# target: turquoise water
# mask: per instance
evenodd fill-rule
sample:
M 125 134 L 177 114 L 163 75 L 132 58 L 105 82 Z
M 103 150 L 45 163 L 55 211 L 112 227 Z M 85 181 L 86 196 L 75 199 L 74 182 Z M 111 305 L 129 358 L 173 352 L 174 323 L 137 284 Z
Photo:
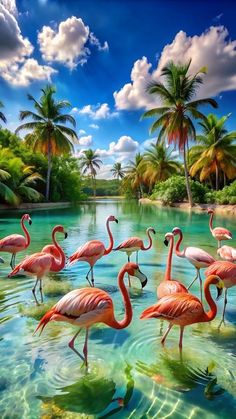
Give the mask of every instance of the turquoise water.
M 185 244 L 201 247 L 216 256 L 216 243 L 209 233 L 207 214 L 191 214 L 172 209 L 160 209 L 153 206 L 141 206 L 134 202 L 100 201 L 96 203 L 82 204 L 76 209 L 31 211 L 33 223 L 29 228 L 32 240 L 26 254 L 38 251 L 45 245 L 51 242 L 51 228 L 58 223 L 63 224 L 68 232 L 68 239 L 60 241 L 67 255 L 72 254 L 85 241 L 96 238 L 108 243 L 105 227 L 105 218 L 112 213 L 119 219 L 119 224 L 111 223 L 116 245 L 133 234 L 145 238 L 145 229 L 152 225 L 157 231 L 152 250 L 139 254 L 140 269 L 148 276 L 148 284 L 141 293 L 139 281 L 132 280 L 133 287 L 130 291 L 134 314 L 132 324 L 126 329 L 117 331 L 99 324 L 90 330 L 89 345 L 89 368 L 87 373 L 81 366 L 81 361 L 68 347 L 68 342 L 75 332 L 75 327 L 62 323 L 49 323 L 41 336 L 32 336 L 41 314 L 36 313 L 31 290 L 35 280 L 28 277 L 8 278 L 10 255 L 4 254 L 5 264 L 0 267 L 0 418 L 7 418 L 140 418 L 232 418 L 236 413 L 236 288 L 229 289 L 227 324 L 218 334 L 217 327 L 221 314 L 223 300 L 219 302 L 219 312 L 216 319 L 210 324 L 195 325 L 185 329 L 183 356 L 181 361 L 178 346 L 179 331 L 177 327 L 172 329 L 164 349 L 160 344 L 161 333 L 167 327 L 158 320 L 140 321 L 139 317 L 141 312 L 156 301 L 156 289 L 163 277 L 168 249 L 163 244 L 164 234 L 176 226 L 183 227 Z M 117 317 L 121 319 L 124 311 L 116 280 L 119 269 L 127 261 L 124 253 L 112 253 L 98 262 L 95 268 L 95 284 L 109 292 L 113 299 Z M 45 304 L 47 308 L 58 300 L 63 290 L 87 286 L 85 275 L 88 269 L 88 264 L 80 263 L 51 276 L 45 282 Z M 0 213 L 0 237 L 15 232 L 20 232 L 19 221 L 21 213 Z M 194 276 L 194 269 L 187 261 L 173 257 L 173 276 L 188 285 Z M 235 220 L 216 216 L 217 225 L 224 226 L 235 232 Z M 83 332 L 76 341 L 76 348 L 82 349 L 84 338 Z M 192 287 L 192 292 L 199 296 L 199 287 L 197 283 Z M 17 262 L 23 258 L 24 253 L 17 255 Z

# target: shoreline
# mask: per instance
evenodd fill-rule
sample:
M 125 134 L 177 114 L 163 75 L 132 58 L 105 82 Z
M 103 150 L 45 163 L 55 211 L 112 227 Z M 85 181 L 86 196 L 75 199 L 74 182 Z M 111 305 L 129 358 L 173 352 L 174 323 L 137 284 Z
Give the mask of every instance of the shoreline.
M 191 208 L 190 208 L 188 203 L 186 202 L 178 203 L 174 203 L 171 205 L 165 206 L 158 200 L 152 200 L 148 198 L 140 198 L 138 202 L 142 204 L 153 205 L 164 208 L 176 208 L 185 211 L 203 212 L 207 211 L 208 208 L 214 209 L 215 213 L 223 215 L 232 216 L 236 215 L 236 205 L 232 205 L 228 204 L 226 205 L 212 204 L 196 204 Z
M 67 208 L 71 207 L 72 206 L 71 202 L 50 202 L 46 203 L 23 203 L 16 207 L 12 207 L 7 205 L 8 204 L 1 204 L 0 207 L 0 211 L 9 211 L 7 210 L 13 211 L 26 210 L 48 209 Z

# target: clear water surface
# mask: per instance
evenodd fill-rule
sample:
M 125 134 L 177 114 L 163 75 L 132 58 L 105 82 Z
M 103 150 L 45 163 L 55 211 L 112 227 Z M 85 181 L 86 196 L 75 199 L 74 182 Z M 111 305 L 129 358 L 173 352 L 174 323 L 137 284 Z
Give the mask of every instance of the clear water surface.
M 177 210 L 138 205 L 136 202 L 106 201 L 94 203 L 85 203 L 74 209 L 31 211 L 33 223 L 29 228 L 32 239 L 31 245 L 25 253 L 29 254 L 40 250 L 42 246 L 51 242 L 51 230 L 55 224 L 63 224 L 68 232 L 68 238 L 61 243 L 67 255 L 72 254 L 78 246 L 90 239 L 96 238 L 108 243 L 105 220 L 108 215 L 113 214 L 119 219 L 119 224 L 112 223 L 115 245 L 130 236 L 137 235 L 145 239 L 145 229 L 149 226 L 154 226 L 157 232 L 152 250 L 140 254 L 140 267 L 149 279 L 147 286 L 141 292 L 139 283 L 133 278 L 130 293 L 134 312 L 132 324 L 126 329 L 117 331 L 100 324 L 91 329 L 89 340 L 89 369 L 87 373 L 81 366 L 81 360 L 68 348 L 68 342 L 76 331 L 73 326 L 63 323 L 50 322 L 41 336 L 32 336 L 41 314 L 36 312 L 31 290 L 35 280 L 28 277 L 8 278 L 10 255 L 4 253 L 5 264 L 0 266 L 0 418 L 101 418 L 109 417 L 120 418 L 231 418 L 236 416 L 236 288 L 230 288 L 227 315 L 227 324 L 219 334 L 217 329 L 222 309 L 223 299 L 219 303 L 219 312 L 216 319 L 210 324 L 199 324 L 185 329 L 183 357 L 181 361 L 178 347 L 179 329 L 173 327 L 164 350 L 160 344 L 161 334 L 168 324 L 153 319 L 146 321 L 138 320 L 142 310 L 156 301 L 156 289 L 163 277 L 168 249 L 163 244 L 164 234 L 175 226 L 183 227 L 185 245 L 199 246 L 216 256 L 216 243 L 209 233 L 207 214 L 191 214 Z M 124 313 L 121 296 L 117 284 L 117 273 L 126 260 L 125 253 L 112 253 L 97 263 L 95 270 L 96 286 L 103 288 L 112 296 L 117 317 L 121 319 Z M 45 282 L 45 306 L 48 307 L 59 300 L 61 291 L 86 286 L 85 275 L 89 266 L 85 263 L 80 263 L 51 276 Z M 173 277 L 188 285 L 195 274 L 194 269 L 187 261 L 173 257 Z M 19 221 L 21 213 L 9 212 L 0 214 L 0 237 L 15 232 L 20 232 Z M 217 216 L 216 223 L 232 230 L 236 236 L 235 219 Z M 84 336 L 81 332 L 75 346 L 82 349 Z M 191 291 L 199 296 L 199 284 L 195 283 Z M 17 262 L 23 258 L 24 253 L 17 255 Z M 54 290 L 50 292 L 50 283 Z

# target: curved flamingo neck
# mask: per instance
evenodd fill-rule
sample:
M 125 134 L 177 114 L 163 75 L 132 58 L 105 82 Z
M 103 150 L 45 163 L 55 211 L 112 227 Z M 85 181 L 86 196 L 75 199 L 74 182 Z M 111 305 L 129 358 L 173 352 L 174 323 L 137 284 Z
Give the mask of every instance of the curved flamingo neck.
M 165 275 L 164 279 L 167 280 L 171 280 L 171 273 L 172 263 L 172 259 L 174 243 L 174 238 L 173 235 L 170 239 L 170 246 L 167 259 L 167 265 L 165 273 Z
M 146 248 L 144 245 L 142 245 L 141 250 L 149 250 L 152 246 L 152 238 L 150 232 L 150 231 L 151 230 L 147 229 L 146 233 L 149 239 L 149 243 Z
M 26 227 L 24 223 L 25 219 L 24 220 L 24 215 L 21 220 L 21 226 L 23 231 L 25 235 L 26 242 L 25 244 L 25 248 L 27 248 L 29 246 L 30 242 L 30 236 Z
M 211 213 L 209 221 L 209 226 L 211 233 L 213 229 L 213 221 L 214 213 Z
M 54 257 L 52 268 L 53 271 L 59 271 L 64 268 L 66 260 L 65 254 L 63 250 L 59 244 L 58 243 L 55 236 L 57 231 L 60 231 L 56 228 L 58 227 L 54 227 L 52 234 L 52 237 L 53 243 L 57 249 L 60 254 L 60 260 Z
M 210 310 L 209 311 L 204 313 L 204 320 L 202 321 L 210 321 L 214 319 L 217 313 L 217 307 L 212 297 L 210 292 L 211 278 L 208 278 L 205 283 L 204 286 L 204 292 L 206 300 L 210 308 Z
M 179 233 L 179 238 L 176 244 L 175 249 L 175 254 L 180 257 L 184 257 L 184 251 L 180 251 L 180 245 L 183 239 L 183 235 L 181 229 Z
M 109 222 L 107 219 L 106 224 L 106 226 L 108 233 L 110 241 L 108 248 L 105 249 L 105 253 L 104 254 L 106 255 L 110 253 L 112 251 L 114 242 L 112 234 L 110 228 Z
M 129 294 L 124 283 L 124 276 L 126 272 L 127 271 L 123 268 L 120 272 L 118 276 L 118 285 L 120 289 L 122 296 L 125 309 L 125 315 L 123 320 L 119 321 L 116 320 L 114 316 L 113 317 L 113 318 L 109 324 L 112 327 L 116 329 L 121 329 L 125 328 L 131 323 L 132 319 L 132 307 L 130 299 Z

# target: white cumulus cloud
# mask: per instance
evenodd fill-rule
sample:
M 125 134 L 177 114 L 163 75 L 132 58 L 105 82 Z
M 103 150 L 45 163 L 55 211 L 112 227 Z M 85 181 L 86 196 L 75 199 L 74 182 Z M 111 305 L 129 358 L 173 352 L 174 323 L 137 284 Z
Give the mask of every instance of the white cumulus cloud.
M 92 143 L 92 135 L 89 135 L 85 136 L 81 136 L 79 139 L 79 145 L 87 147 L 91 145 Z
M 90 44 L 95 46 L 97 47 L 99 51 L 107 51 L 109 50 L 109 46 L 107 41 L 106 40 L 102 46 L 101 43 L 98 38 L 94 35 L 95 34 L 91 32 L 89 38 Z
M 139 143 L 130 137 L 131 136 L 124 135 L 119 138 L 117 142 L 113 141 L 114 142 L 110 142 L 108 149 L 97 149 L 96 152 L 103 158 L 107 158 L 111 157 L 119 161 L 124 161 L 131 158 L 137 151 L 139 146 Z
M 236 89 L 236 41 L 228 38 L 228 30 L 222 26 L 212 26 L 200 35 L 188 36 L 185 32 L 181 31 L 177 33 L 172 43 L 166 45 L 160 55 L 157 67 L 153 70 L 146 57 L 136 61 L 131 72 L 131 82 L 126 84 L 118 91 L 114 92 L 114 97 L 117 109 L 148 109 L 159 104 L 157 99 L 147 94 L 146 89 L 149 82 L 155 80 L 160 80 L 161 69 L 165 66 L 168 61 L 172 60 L 176 62 L 186 63 L 191 59 L 190 73 L 194 74 L 203 66 L 207 66 L 208 72 L 204 79 L 204 83 L 200 88 L 198 92 L 198 97 L 215 96 L 222 92 Z
M 96 124 L 93 123 L 88 126 L 91 128 L 97 130 L 99 129 L 99 126 Z
M 102 103 L 104 104 L 99 104 L 95 106 L 90 105 L 86 105 L 82 108 L 80 109 L 74 108 L 74 113 L 78 112 L 78 114 L 87 116 L 95 120 L 103 119 L 107 119 L 113 117 L 118 116 L 118 112 L 113 112 L 111 111 L 109 105 L 106 103 Z

